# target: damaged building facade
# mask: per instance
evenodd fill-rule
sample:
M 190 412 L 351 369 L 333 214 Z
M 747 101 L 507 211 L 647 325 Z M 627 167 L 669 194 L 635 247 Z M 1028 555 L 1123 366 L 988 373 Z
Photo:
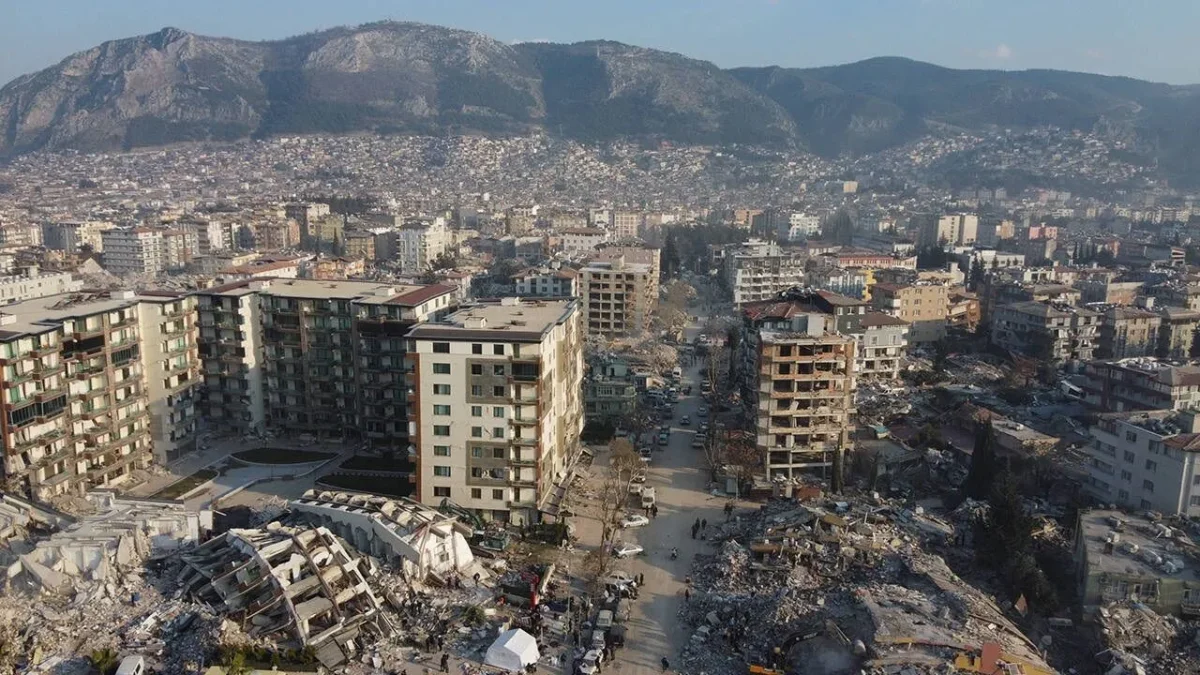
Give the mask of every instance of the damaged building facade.
M 250 637 L 270 639 L 280 644 L 314 648 L 318 660 L 327 667 L 335 667 L 353 656 L 352 644 L 361 636 L 382 637 L 393 631 L 370 580 L 378 573 L 371 560 L 350 554 L 327 528 L 298 528 L 274 524 L 264 529 L 233 529 L 182 555 L 186 567 L 181 581 L 185 590 L 199 600 L 206 602 L 240 623 Z

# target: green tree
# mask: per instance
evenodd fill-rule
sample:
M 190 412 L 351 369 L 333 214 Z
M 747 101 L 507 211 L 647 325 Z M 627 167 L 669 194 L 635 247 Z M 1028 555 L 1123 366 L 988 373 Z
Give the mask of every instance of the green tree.
M 116 651 L 110 647 L 101 648 L 93 650 L 88 657 L 89 663 L 93 669 L 102 675 L 109 675 L 115 672 L 119 664 L 119 657 Z
M 993 483 L 998 466 L 998 462 L 994 447 L 994 431 L 990 420 L 984 423 L 977 424 L 973 451 L 969 471 L 964 486 L 966 496 L 975 499 L 987 499 L 992 493 Z

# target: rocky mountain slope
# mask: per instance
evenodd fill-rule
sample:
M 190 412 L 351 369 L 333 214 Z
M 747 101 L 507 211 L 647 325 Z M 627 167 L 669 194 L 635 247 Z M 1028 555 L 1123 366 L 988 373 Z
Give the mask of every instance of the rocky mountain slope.
M 576 139 L 640 138 L 691 143 L 749 143 L 810 149 L 824 155 L 874 152 L 944 129 L 1022 128 L 1048 125 L 1101 132 L 1129 139 L 1173 173 L 1200 175 L 1200 87 L 1180 87 L 1122 78 L 1053 71 L 963 71 L 890 57 L 818 69 L 746 68 L 727 70 L 679 55 L 610 42 L 505 44 L 475 33 L 419 24 L 387 22 L 320 32 L 272 42 L 250 42 L 200 36 L 169 28 L 154 34 L 105 43 L 40 72 L 19 78 L 0 89 L 0 157 L 40 149 L 110 150 L 198 140 L 228 140 L 273 134 L 356 132 L 446 134 L 470 132 L 521 133 L 536 129 Z

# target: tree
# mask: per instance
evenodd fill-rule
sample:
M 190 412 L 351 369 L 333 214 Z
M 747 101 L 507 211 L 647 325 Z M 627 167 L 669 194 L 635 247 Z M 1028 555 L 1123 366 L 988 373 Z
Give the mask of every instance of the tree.
M 994 480 L 998 465 L 994 447 L 994 431 L 990 420 L 977 424 L 973 451 L 969 471 L 964 486 L 966 496 L 975 499 L 984 499 L 991 495 Z
M 588 588 L 588 592 L 594 597 L 599 597 L 603 595 L 605 585 L 604 581 L 608 575 L 612 565 L 612 556 L 605 546 L 589 551 L 584 557 L 582 563 L 584 574 Z
M 739 487 L 752 482 L 755 476 L 763 472 L 765 464 L 763 451 L 758 448 L 754 438 L 746 433 L 733 433 L 727 431 L 724 436 L 723 453 L 723 460 L 732 470 L 738 481 Z
M 119 664 L 119 657 L 117 652 L 110 647 L 99 648 L 92 650 L 88 657 L 88 661 L 92 668 L 102 675 L 109 675 L 115 672 Z
M 1036 561 L 1033 534 L 1037 523 L 1025 507 L 1017 479 L 1006 471 L 996 479 L 988 500 L 989 506 L 987 513 L 977 524 L 976 553 L 978 559 L 1002 574 L 1013 597 L 1024 595 L 1030 603 L 1038 605 L 1042 612 L 1052 612 L 1058 605 L 1058 593 Z

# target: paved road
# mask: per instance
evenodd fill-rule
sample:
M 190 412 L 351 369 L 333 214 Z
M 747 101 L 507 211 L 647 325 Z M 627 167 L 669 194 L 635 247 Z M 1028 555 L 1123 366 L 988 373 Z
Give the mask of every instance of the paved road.
M 684 597 L 685 577 L 689 574 L 694 554 L 708 550 L 705 541 L 691 539 L 691 526 L 698 518 L 716 522 L 723 517 L 724 498 L 710 496 L 708 492 L 708 472 L 704 467 L 703 451 L 689 447 L 699 423 L 696 412 L 704 403 L 699 395 L 702 367 L 696 366 L 685 370 L 685 384 L 693 384 L 693 396 L 682 397 L 677 406 L 670 442 L 665 450 L 655 452 L 646 484 L 655 487 L 660 511 L 658 517 L 644 528 L 622 531 L 621 537 L 641 544 L 646 550 L 646 554 L 618 565 L 632 574 L 645 574 L 645 584 L 637 601 L 632 603 L 627 646 L 618 652 L 616 667 L 620 673 L 642 673 L 661 672 L 661 660 L 664 656 L 676 665 L 680 651 L 690 635 L 676 616 Z M 669 557 L 671 547 L 678 547 L 680 557 L 673 562 Z M 679 421 L 685 414 L 693 420 L 690 426 L 680 426 Z

